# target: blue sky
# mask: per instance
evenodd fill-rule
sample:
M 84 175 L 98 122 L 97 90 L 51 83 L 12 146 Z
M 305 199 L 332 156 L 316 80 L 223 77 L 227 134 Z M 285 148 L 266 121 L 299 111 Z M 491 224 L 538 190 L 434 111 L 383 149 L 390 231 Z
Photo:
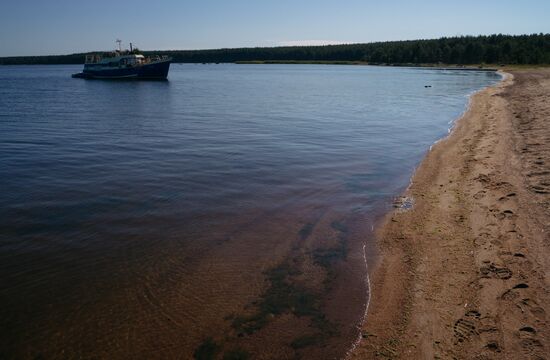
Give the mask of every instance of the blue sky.
M 415 1 L 353 0 L 349 1 L 301 0 L 254 1 L 244 0 L 164 0 L 85 0 L 5 0 L 0 3 L 0 56 L 59 54 L 115 48 L 115 39 L 120 37 L 126 45 L 131 41 L 143 49 L 198 49 L 228 47 L 265 46 L 329 43 L 350 43 L 423 38 L 435 38 L 443 36 L 489 34 L 495 33 L 516 34 L 550 32 L 550 0 L 495 0 Z

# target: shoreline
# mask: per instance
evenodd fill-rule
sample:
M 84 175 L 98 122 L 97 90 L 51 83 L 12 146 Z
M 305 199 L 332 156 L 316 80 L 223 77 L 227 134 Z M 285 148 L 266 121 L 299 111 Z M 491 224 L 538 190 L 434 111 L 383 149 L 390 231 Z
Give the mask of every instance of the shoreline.
M 365 281 L 367 294 L 364 312 L 357 336 L 346 353 L 343 359 L 350 359 L 354 358 L 355 352 L 361 348 L 361 343 L 364 338 L 364 332 L 362 329 L 366 322 L 369 315 L 369 309 L 372 297 L 371 274 L 374 276 L 380 260 L 381 253 L 377 239 L 380 235 L 380 229 L 384 227 L 388 217 L 397 212 L 407 211 L 414 207 L 414 199 L 406 196 L 412 186 L 415 175 L 428 153 L 432 152 L 432 148 L 452 135 L 457 124 L 470 110 L 472 105 L 472 100 L 475 95 L 492 87 L 499 86 L 510 74 L 498 69 L 485 69 L 485 71 L 490 71 L 498 73 L 502 78 L 495 84 L 484 87 L 467 95 L 468 99 L 463 112 L 448 123 L 450 125 L 446 135 L 434 141 L 427 151 L 424 157 L 413 171 L 409 179 L 409 183 L 400 195 L 398 195 L 394 198 L 393 205 L 388 211 L 380 214 L 371 226 L 371 231 L 369 232 L 373 237 L 374 241 L 363 245 L 362 254 L 365 264 Z M 458 68 L 437 68 L 437 70 L 461 70 Z M 471 68 L 467 70 L 479 70 Z M 367 256 L 367 246 L 369 251 Z
M 467 65 L 451 64 L 434 64 L 412 63 L 371 63 L 360 61 L 352 61 L 344 60 L 338 61 L 310 60 L 306 61 L 294 60 L 253 60 L 251 61 L 240 61 L 232 62 L 233 64 L 250 65 L 344 65 L 367 66 L 387 67 L 406 68 L 437 70 L 445 70 L 482 71 L 495 72 L 500 70 L 501 66 L 490 64 L 471 64 Z M 205 64 L 216 64 L 214 63 L 202 63 Z
M 524 160 L 516 145 L 532 135 L 529 129 L 518 136 L 516 132 L 518 112 L 512 104 L 516 101 L 522 105 L 526 96 L 543 108 L 538 112 L 544 116 L 550 113 L 544 107 L 544 98 L 548 102 L 549 70 L 511 71 L 497 84 L 481 90 L 470 97 L 468 108 L 454 123 L 448 136 L 435 143 L 413 174 L 410 185 L 403 195 L 416 200 L 412 210 L 392 210 L 375 230 L 380 257 L 373 264 L 369 263 L 372 286 L 370 309 L 362 330 L 362 340 L 348 359 L 380 358 L 469 358 L 482 353 L 485 359 L 500 356 L 515 358 L 544 355 L 548 333 L 545 304 L 550 304 L 545 275 L 550 268 L 542 256 L 549 253 L 545 241 L 543 213 L 524 181 L 534 169 L 523 166 Z M 538 98 L 525 88 L 536 83 L 522 80 L 530 76 L 545 79 L 545 86 L 539 85 Z M 533 289 L 522 301 L 531 301 L 531 318 L 514 299 L 521 298 L 520 289 Z M 537 241 L 525 242 L 532 237 L 537 237 Z M 536 160 L 545 166 L 544 158 Z M 519 308 L 521 313 L 509 315 Z

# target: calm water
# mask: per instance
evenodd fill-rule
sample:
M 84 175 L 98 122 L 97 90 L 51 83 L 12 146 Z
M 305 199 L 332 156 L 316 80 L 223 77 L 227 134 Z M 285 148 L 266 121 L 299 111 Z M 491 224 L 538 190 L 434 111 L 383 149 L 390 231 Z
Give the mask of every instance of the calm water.
M 450 123 L 465 110 L 470 93 L 500 80 L 496 73 L 373 67 L 294 65 L 172 65 L 168 82 L 108 82 L 71 79 L 69 74 L 80 71 L 80 66 L 0 67 L 0 279 L 1 358 L 191 357 L 210 336 L 221 354 L 233 351 L 276 358 L 302 356 L 315 358 L 341 356 L 354 338 L 354 325 L 361 319 L 366 297 L 362 245 L 368 241 L 371 223 L 403 188 L 429 146 L 447 133 Z M 302 313 L 297 303 L 261 314 L 274 290 L 285 292 L 287 299 L 297 292 L 313 299 Z M 290 269 L 278 287 L 270 273 L 283 265 Z M 306 333 L 318 339 L 305 346 L 288 345 Z M 247 319 L 248 325 L 259 325 L 253 331 L 242 329 L 234 319 Z M 319 319 L 339 330 L 326 331 Z M 267 319 L 260 327 L 256 318 Z

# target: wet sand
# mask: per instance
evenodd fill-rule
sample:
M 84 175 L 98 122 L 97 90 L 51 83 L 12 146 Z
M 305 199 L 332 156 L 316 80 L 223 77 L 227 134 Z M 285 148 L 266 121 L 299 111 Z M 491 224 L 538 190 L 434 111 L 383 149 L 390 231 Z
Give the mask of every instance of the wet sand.
M 550 69 L 508 70 L 502 83 L 473 95 L 468 112 L 458 121 L 451 135 L 434 146 L 419 167 L 405 195 L 414 199 L 414 208 L 407 211 L 397 210 L 387 216 L 377 232 L 380 257 L 376 264 L 371 264 L 372 297 L 367 320 L 362 329 L 362 341 L 350 359 L 386 358 L 413 359 L 542 359 L 548 357 L 550 333 L 547 318 L 550 307 L 550 128 Z

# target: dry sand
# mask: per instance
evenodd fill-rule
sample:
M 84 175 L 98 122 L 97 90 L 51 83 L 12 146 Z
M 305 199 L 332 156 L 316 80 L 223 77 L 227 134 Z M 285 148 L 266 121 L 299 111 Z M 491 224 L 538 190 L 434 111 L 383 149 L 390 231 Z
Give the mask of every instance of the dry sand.
M 378 233 L 381 256 L 372 273 L 372 299 L 360 346 L 349 358 L 356 359 L 385 358 L 409 359 L 550 359 L 550 328 L 547 322 L 550 310 L 550 164 L 550 69 L 509 71 L 502 82 L 473 96 L 468 112 L 460 119 L 451 135 L 433 147 L 418 169 L 406 194 L 415 201 L 414 209 L 407 211 L 396 211 L 388 216 Z

